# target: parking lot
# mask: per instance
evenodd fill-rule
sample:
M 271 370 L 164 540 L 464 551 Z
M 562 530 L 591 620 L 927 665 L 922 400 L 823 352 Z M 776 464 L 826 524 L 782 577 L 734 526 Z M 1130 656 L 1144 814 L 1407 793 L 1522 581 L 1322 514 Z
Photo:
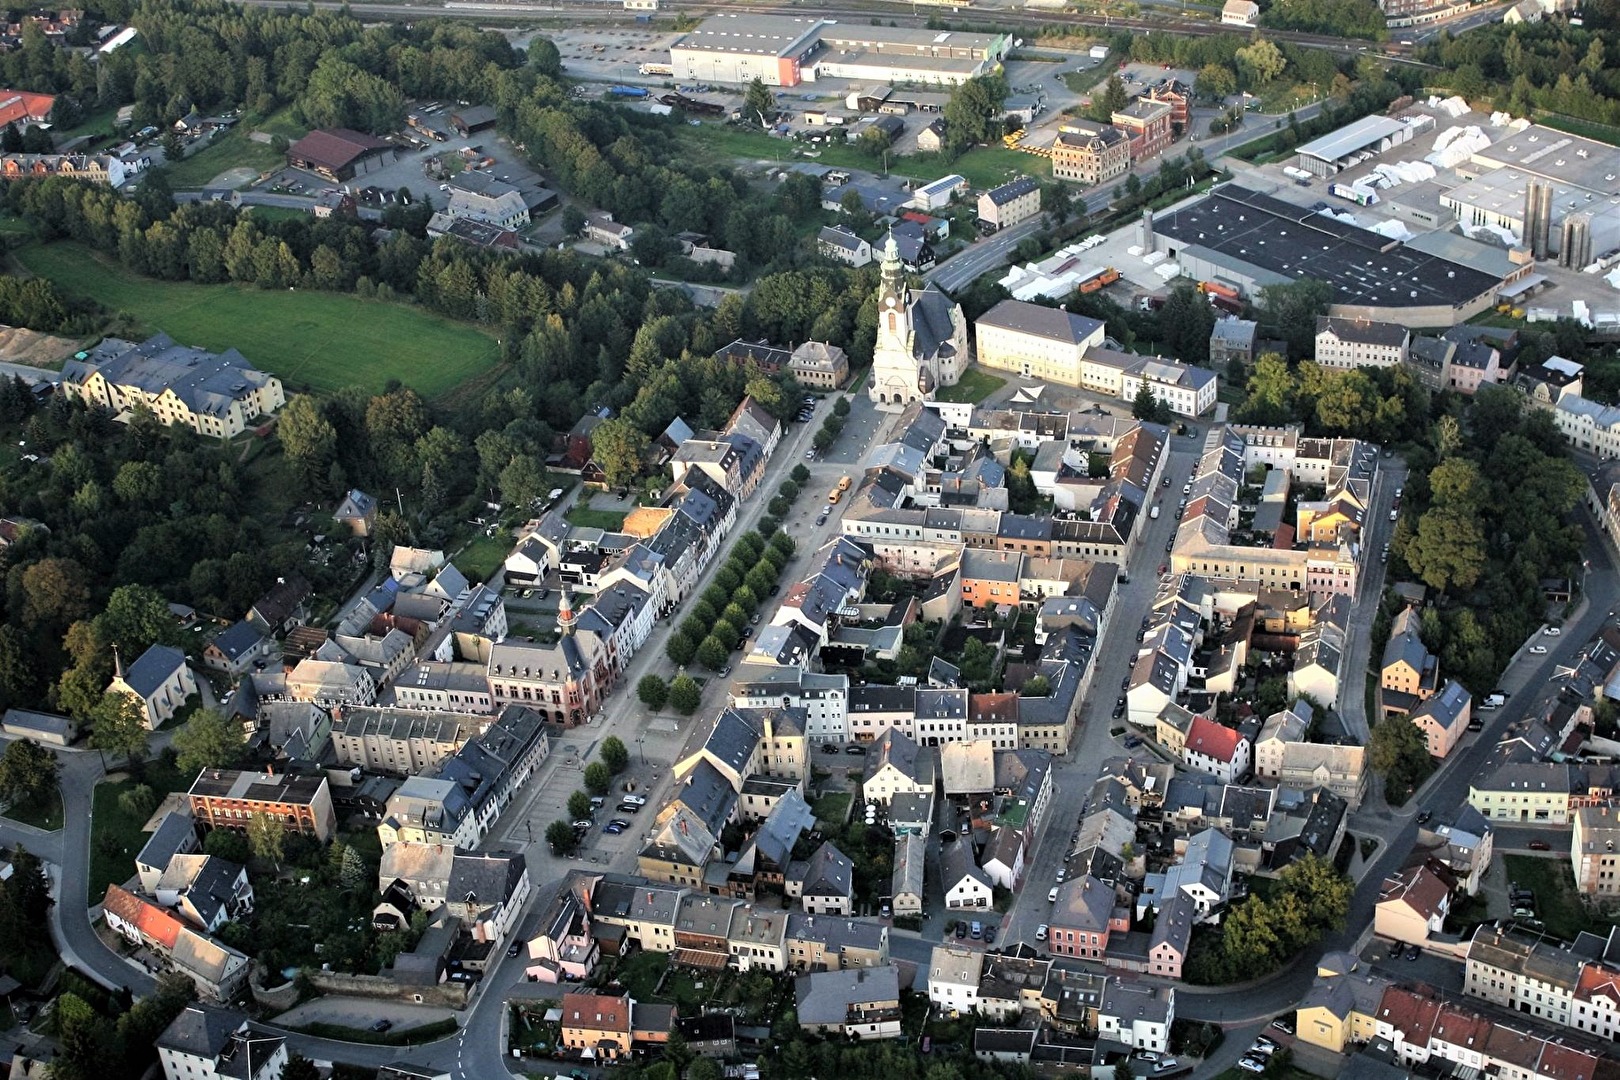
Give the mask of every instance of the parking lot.
M 283 189 L 308 196 L 338 186 L 355 193 L 374 187 L 390 197 L 401 187 L 408 189 L 416 198 L 426 198 L 435 209 L 442 209 L 449 201 L 448 191 L 440 190 L 444 180 L 431 177 L 426 170 L 430 159 L 453 156 L 476 147 L 480 158 L 494 158 L 494 162 L 481 170 L 497 179 L 521 187 L 548 187 L 543 178 L 524 161 L 521 154 L 502 136 L 490 129 L 462 138 L 449 126 L 449 115 L 459 107 L 455 102 L 439 102 L 441 109 L 425 114 L 421 108 L 428 103 L 410 103 L 406 112 L 420 116 L 419 124 L 444 136 L 444 141 L 435 141 L 407 127 L 391 134 L 401 148 L 390 157 L 387 153 L 367 164 L 368 168 L 340 186 L 312 173 L 288 167 L 276 171 L 256 186 L 255 190 Z M 422 144 L 414 147 L 407 140 Z

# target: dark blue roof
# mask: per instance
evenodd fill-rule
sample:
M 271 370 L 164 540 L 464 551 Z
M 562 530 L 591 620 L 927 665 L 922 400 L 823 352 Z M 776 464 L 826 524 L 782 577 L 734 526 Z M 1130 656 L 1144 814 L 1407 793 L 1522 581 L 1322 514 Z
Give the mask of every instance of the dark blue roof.
M 139 695 L 147 697 L 154 693 L 178 669 L 185 664 L 184 654 L 167 646 L 153 644 L 126 671 L 124 682 Z
M 213 641 L 213 645 L 230 661 L 234 661 L 256 648 L 264 638 L 259 630 L 245 621 L 239 621 L 218 634 Z

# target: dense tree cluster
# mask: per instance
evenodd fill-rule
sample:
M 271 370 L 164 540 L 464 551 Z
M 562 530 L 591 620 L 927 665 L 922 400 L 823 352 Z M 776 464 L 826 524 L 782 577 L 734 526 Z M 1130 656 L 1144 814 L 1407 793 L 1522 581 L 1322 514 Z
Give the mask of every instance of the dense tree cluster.
M 1385 37 L 1385 16 L 1374 0 L 1273 0 L 1262 15 L 1261 24 L 1270 28 L 1375 40 Z
M 1272 972 L 1301 950 L 1318 941 L 1324 933 L 1341 930 L 1348 912 L 1354 884 L 1328 862 L 1310 854 L 1284 868 L 1265 895 L 1254 893 L 1228 911 L 1217 934 L 1196 933 L 1187 968 L 1187 978 L 1194 983 L 1217 984 L 1247 981 Z
M 1576 27 L 1556 18 L 1537 24 L 1492 24 L 1460 36 L 1440 35 L 1419 51 L 1418 57 L 1447 72 L 1445 86 L 1471 99 L 1481 99 L 1516 116 L 1533 116 L 1539 109 L 1611 125 L 1620 124 L 1620 67 L 1609 61 L 1620 54 L 1620 5 L 1613 0 L 1583 5 L 1584 26 Z
M 1585 485 L 1547 411 L 1527 408 L 1522 394 L 1512 388 L 1483 386 L 1468 409 L 1441 416 L 1426 439 L 1406 451 L 1410 473 L 1391 547 L 1398 562 L 1442 595 L 1423 621 L 1424 642 L 1440 656 L 1442 672 L 1463 682 L 1476 696 L 1489 691 L 1514 650 L 1540 624 L 1546 604 L 1539 582 L 1546 577 L 1576 576 L 1583 543 L 1583 531 L 1568 519 Z M 1387 633 L 1387 617 L 1373 633 Z M 1513 513 L 1493 513 L 1498 507 L 1513 507 Z
M 1335 369 L 1325 368 L 1308 359 L 1291 368 L 1281 356 L 1273 353 L 1260 355 L 1247 382 L 1247 398 L 1235 413 L 1242 422 L 1271 425 L 1301 420 L 1312 434 L 1349 436 L 1381 443 L 1421 437 L 1429 427 L 1430 394 L 1404 367 Z

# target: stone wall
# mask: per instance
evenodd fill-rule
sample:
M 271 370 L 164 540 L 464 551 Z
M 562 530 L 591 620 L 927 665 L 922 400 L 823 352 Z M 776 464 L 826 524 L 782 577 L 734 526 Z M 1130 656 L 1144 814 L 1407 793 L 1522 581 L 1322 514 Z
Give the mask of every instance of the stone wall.
M 450 982 L 429 986 L 402 985 L 389 975 L 360 975 L 314 970 L 304 972 L 313 988 L 323 994 L 390 1000 L 462 1010 L 467 1007 L 470 995 L 470 983 Z M 261 986 L 261 979 L 266 973 L 259 969 L 250 981 L 250 988 L 255 1002 L 277 1013 L 290 1009 L 299 1003 L 296 980 L 270 987 Z

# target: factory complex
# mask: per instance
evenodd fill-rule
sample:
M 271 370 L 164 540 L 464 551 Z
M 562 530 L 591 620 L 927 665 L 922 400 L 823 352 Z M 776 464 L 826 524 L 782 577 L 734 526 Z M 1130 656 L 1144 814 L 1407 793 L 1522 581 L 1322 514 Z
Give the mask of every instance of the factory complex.
M 725 14 L 712 16 L 674 42 L 669 50 L 675 79 L 709 83 L 746 84 L 757 78 L 769 86 L 791 87 L 829 77 L 885 83 L 915 83 L 953 85 L 992 71 L 1012 48 L 1011 36 L 859 24 L 843 24 L 834 20 L 783 16 Z
M 1257 300 L 1264 287 L 1313 278 L 1334 289 L 1333 316 L 1423 328 L 1448 328 L 1502 303 L 1527 307 L 1532 319 L 1571 316 L 1600 327 L 1620 317 L 1620 149 L 1510 116 L 1477 114 L 1455 98 L 1415 103 L 1390 116 L 1368 116 L 1303 144 L 1287 163 L 1243 168 L 1232 182 L 1144 219 L 1087 253 L 1085 263 L 1114 267 L 1130 283 L 1156 292 L 1177 278 L 1193 279 L 1211 296 Z

